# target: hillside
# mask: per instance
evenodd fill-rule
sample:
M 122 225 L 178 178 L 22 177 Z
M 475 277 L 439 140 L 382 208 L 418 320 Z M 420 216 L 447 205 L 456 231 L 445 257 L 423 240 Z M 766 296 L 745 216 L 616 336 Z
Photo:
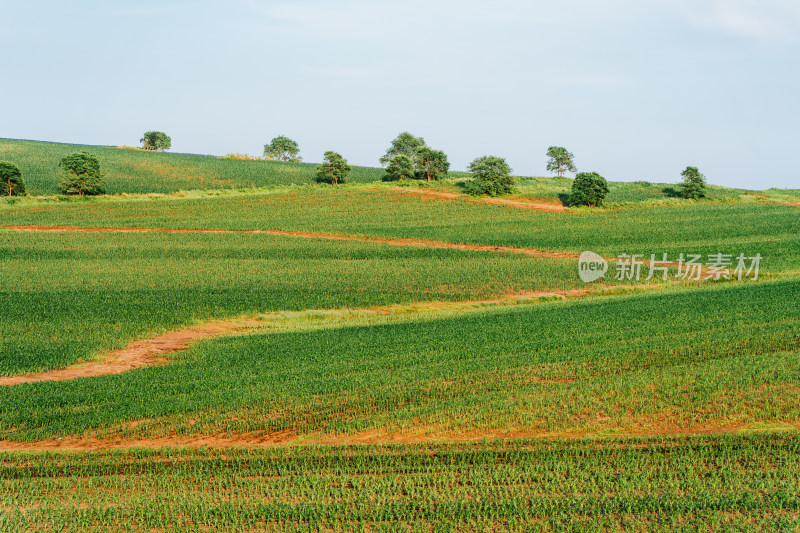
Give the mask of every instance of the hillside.
M 289 163 L 270 161 L 253 161 L 228 159 L 213 156 L 151 152 L 125 147 L 76 145 L 35 141 L 0 139 L 0 159 L 12 161 L 21 168 L 30 195 L 49 195 L 58 193 L 59 175 L 58 161 L 64 156 L 77 151 L 88 151 L 100 158 L 107 194 L 134 193 L 168 193 L 182 190 L 231 189 L 314 183 L 317 165 L 304 163 Z M 362 167 L 353 167 L 350 180 L 354 182 L 380 181 L 384 174 L 382 169 Z
M 127 147 L 77 145 L 36 141 L 0 139 L 0 160 L 10 160 L 20 167 L 27 184 L 29 194 L 33 196 L 58 194 L 59 174 L 58 162 L 63 156 L 78 151 L 87 150 L 100 158 L 107 194 L 122 194 L 170 193 L 185 191 L 246 189 L 315 183 L 317 164 L 238 160 L 202 155 L 150 152 Z M 678 197 L 676 183 L 620 182 L 610 179 L 609 184 L 610 192 L 606 199 L 607 207 L 638 205 L 665 205 L 686 203 Z M 566 205 L 572 181 L 568 178 L 538 177 L 517 177 L 517 191 L 508 198 L 535 201 L 555 205 Z M 707 202 L 734 202 L 743 199 L 794 202 L 800 201 L 800 191 L 785 190 L 751 191 L 709 185 Z M 447 179 L 431 185 L 417 181 L 413 185 L 462 194 L 465 181 L 469 179 L 469 173 L 453 171 Z M 349 178 L 351 183 L 379 183 L 386 174 L 382 168 L 354 166 Z
M 691 202 L 663 196 L 666 185 L 612 183 L 618 209 L 567 209 L 557 203 L 568 180 L 522 178 L 516 195 L 498 200 L 460 195 L 461 174 L 429 187 L 373 183 L 285 186 L 298 176 L 310 181 L 314 167 L 102 148 L 112 168 L 138 168 L 143 190 L 156 191 L 157 169 L 182 168 L 184 183 L 204 185 L 198 170 L 259 169 L 260 188 L 237 191 L 202 190 L 184 194 L 136 194 L 87 198 L 33 197 L 0 202 L 0 310 L 0 529 L 16 531 L 81 524 L 116 530 L 508 530 L 648 530 L 667 528 L 750 530 L 755 523 L 789 531 L 800 526 L 800 408 L 800 221 L 793 191 L 746 192 L 719 188 L 708 201 Z M 609 265 L 606 277 L 592 284 L 579 279 L 579 255 L 589 249 Z M 67 151 L 75 147 L 13 141 L 3 144 L 41 162 L 47 148 Z M 697 254 L 705 264 L 696 277 L 679 275 L 680 254 Z M 758 276 L 734 274 L 738 255 L 760 258 Z M 625 253 L 643 256 L 642 276 L 621 276 Z M 730 255 L 730 264 L 715 281 L 710 261 L 718 253 Z M 668 257 L 663 275 L 647 276 L 650 256 Z

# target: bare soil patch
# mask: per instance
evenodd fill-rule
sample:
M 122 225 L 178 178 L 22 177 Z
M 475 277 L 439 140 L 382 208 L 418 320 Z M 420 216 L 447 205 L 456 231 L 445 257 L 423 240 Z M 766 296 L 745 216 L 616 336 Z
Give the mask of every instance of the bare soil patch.
M 69 380 L 84 377 L 94 377 L 121 373 L 138 368 L 166 364 L 169 360 L 166 355 L 187 349 L 192 342 L 244 331 L 259 324 L 257 319 L 247 319 L 210 322 L 202 325 L 169 332 L 153 338 L 134 341 L 125 348 L 111 351 L 97 360 L 81 363 L 62 369 L 16 376 L 0 377 L 0 386 L 11 386 L 25 383 Z
M 562 205 L 539 202 L 535 202 L 497 198 L 471 198 L 462 194 L 431 190 L 398 187 L 394 187 L 392 190 L 443 198 L 465 200 L 480 203 L 509 206 L 518 208 L 538 210 L 563 212 L 568 211 L 566 207 Z
M 242 318 L 211 322 L 170 332 L 153 338 L 137 340 L 122 349 L 111 351 L 94 361 L 82 362 L 63 369 L 14 376 L 0 377 L 0 386 L 11 386 L 27 383 L 50 381 L 59 381 L 123 373 L 138 368 L 163 365 L 169 362 L 167 355 L 188 349 L 192 343 L 226 335 L 243 334 L 260 330 L 268 322 L 255 318 Z M 448 310 L 489 304 L 504 305 L 513 305 L 520 300 L 550 297 L 557 297 L 564 300 L 568 297 L 578 297 L 589 293 L 590 289 L 574 289 L 565 291 L 547 292 L 537 291 L 509 295 L 505 297 L 493 299 L 457 302 L 419 302 L 409 306 L 421 310 Z M 391 314 L 393 310 L 392 305 L 354 310 L 356 312 L 372 312 L 385 315 Z
M 103 439 L 79 437 L 69 437 L 57 439 L 47 439 L 30 442 L 12 441 L 0 441 L 0 452 L 37 452 L 60 451 L 88 451 L 133 448 L 144 448 L 153 449 L 169 447 L 180 447 L 195 448 L 266 447 L 290 444 L 296 437 L 294 431 L 287 430 L 260 435 L 244 434 L 189 437 L 172 436 L 148 439 Z
M 162 448 L 210 448 L 221 449 L 233 447 L 268 447 L 298 445 L 346 446 L 359 445 L 430 444 L 468 443 L 486 441 L 508 441 L 534 439 L 577 439 L 594 438 L 600 442 L 604 439 L 708 435 L 734 433 L 748 430 L 742 423 L 729 423 L 721 425 L 696 426 L 691 428 L 670 426 L 649 428 L 636 431 L 625 431 L 610 433 L 602 433 L 581 431 L 547 432 L 533 428 L 523 428 L 506 430 L 468 431 L 461 433 L 416 433 L 377 429 L 346 435 L 309 435 L 300 439 L 294 430 L 286 430 L 258 435 L 250 433 L 221 435 L 175 436 L 152 438 L 135 438 L 101 439 L 93 437 L 68 437 L 56 439 L 46 439 L 28 442 L 16 441 L 0 441 L 0 452 L 96 451 L 101 450 L 137 448 L 155 449 Z

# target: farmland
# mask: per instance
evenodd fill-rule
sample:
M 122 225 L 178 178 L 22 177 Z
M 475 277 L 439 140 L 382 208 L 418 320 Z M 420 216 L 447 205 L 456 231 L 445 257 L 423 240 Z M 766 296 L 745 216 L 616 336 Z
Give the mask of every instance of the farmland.
M 535 290 L 576 288 L 570 263 L 547 258 L 527 258 L 514 254 L 488 255 L 480 252 L 384 247 L 369 243 L 343 243 L 262 235 L 128 234 L 53 234 L 4 232 L 0 270 L 4 279 L 15 279 L 14 287 L 0 292 L 4 316 L 0 331 L 4 341 L 0 347 L 0 375 L 62 367 L 92 356 L 95 352 L 118 347 L 135 338 L 147 337 L 197 321 L 278 310 L 330 309 L 377 306 L 435 300 L 448 301 L 484 299 Z
M 201 437 L 205 435 L 267 435 L 287 432 L 301 441 L 451 438 L 461 435 L 477 438 L 518 434 L 530 436 L 644 434 L 655 432 L 767 427 L 794 428 L 800 418 L 796 400 L 800 351 L 800 283 L 786 281 L 698 290 L 670 290 L 602 298 L 472 310 L 445 317 L 368 325 L 341 323 L 335 328 L 320 328 L 312 321 L 293 331 L 271 331 L 207 341 L 179 354 L 178 363 L 89 379 L 21 385 L 0 389 L 4 411 L 0 415 L 0 438 L 33 441 L 89 435 L 105 438 Z
M 0 202 L 0 530 L 387 530 L 793 530 L 798 528 L 800 480 L 800 220 L 795 191 L 752 192 L 718 188 L 708 200 L 694 202 L 671 197 L 655 184 L 611 184 L 616 198 L 607 209 L 541 209 L 464 197 L 460 174 L 420 192 L 380 182 L 382 169 L 359 169 L 350 185 L 311 185 L 314 165 L 234 160 L 94 147 L 105 163 L 111 196 L 78 199 L 55 196 L 52 161 L 71 146 L 0 140 L 0 159 L 12 153 L 25 172 L 33 195 Z M 672 264 L 668 279 L 614 279 L 619 254 L 667 254 L 672 262 L 683 253 L 763 255 L 759 279 L 681 280 Z M 247 323 L 246 327 L 199 339 L 136 368 L 72 379 L 2 384 L 23 374 L 86 368 L 133 344 L 216 322 Z M 511 200 L 556 202 L 565 180 L 527 177 Z M 589 249 L 610 260 L 610 275 L 591 285 L 578 279 L 578 254 Z
M 676 184 L 641 181 L 629 183 L 612 181 L 609 185 L 609 193 L 604 202 L 607 207 L 614 207 L 640 205 L 677 205 L 681 203 L 678 192 L 678 188 Z M 573 179 L 567 178 L 532 177 L 519 177 L 515 194 L 509 198 L 530 199 L 556 204 L 566 204 Z M 754 191 L 742 190 L 710 185 L 708 189 L 708 200 L 716 202 L 733 202 L 755 195 Z M 465 182 L 462 175 L 453 172 L 453 183 L 441 188 L 453 191 L 462 191 Z M 765 196 L 778 198 L 777 191 L 767 191 Z
M 14 209 L 0 209 L 0 225 L 57 225 L 95 227 L 148 227 L 182 229 L 268 230 L 324 232 L 380 238 L 408 238 L 481 245 L 523 247 L 577 253 L 587 249 L 609 256 L 626 253 L 652 254 L 690 252 L 709 253 L 722 252 L 761 253 L 766 259 L 767 269 L 799 271 L 800 222 L 795 208 L 761 202 L 718 203 L 567 213 L 514 209 L 498 205 L 489 205 L 465 199 L 439 199 L 379 185 L 359 185 L 344 188 L 333 194 L 325 188 L 308 187 L 251 194 L 194 198 L 148 197 L 94 202 L 62 202 L 50 201 L 13 204 Z
M 0 138 L 0 160 L 14 161 L 20 168 L 26 180 L 29 194 L 39 196 L 57 194 L 60 177 L 59 160 L 66 155 L 78 151 L 86 150 L 96 155 L 101 161 L 107 192 L 111 194 L 159 194 L 206 190 L 225 191 L 310 184 L 314 182 L 317 165 L 310 163 L 287 163 L 274 161 L 242 160 L 203 155 L 155 153 L 122 146 L 92 146 Z M 611 181 L 607 202 L 608 206 L 655 205 L 680 205 L 675 183 L 642 182 L 626 183 Z M 517 191 L 513 198 L 542 201 L 559 205 L 565 203 L 572 180 L 564 178 L 519 177 Z M 772 190 L 760 192 L 712 186 L 708 190 L 709 202 L 735 202 L 745 199 L 768 199 L 792 202 L 800 201 L 800 191 L 784 190 Z M 378 183 L 385 177 L 384 169 L 354 166 L 348 181 L 359 183 Z M 462 192 L 468 173 L 453 171 L 448 174 L 452 181 L 435 186 L 439 190 Z
M 27 183 L 30 195 L 50 195 L 58 193 L 59 175 L 58 161 L 65 155 L 84 150 L 91 152 L 101 159 L 107 192 L 111 194 L 130 193 L 166 193 L 184 190 L 233 189 L 313 183 L 317 165 L 309 164 L 238 160 L 198 155 L 153 153 L 126 147 L 93 146 L 0 139 L 0 159 L 15 161 L 22 171 Z M 379 181 L 384 174 L 381 170 L 355 166 L 351 177 L 351 181 L 360 182 Z
M 588 440 L 524 441 L 476 446 L 306 447 L 264 449 L 124 451 L 72 454 L 23 455 L 0 469 L 0 527 L 10 532 L 40 529 L 71 531 L 98 529 L 178 531 L 310 531 L 329 530 L 412 531 L 537 530 L 545 531 L 626 530 L 792 530 L 798 527 L 800 481 L 798 440 L 784 435 L 766 439 L 754 436 L 632 439 L 605 446 Z

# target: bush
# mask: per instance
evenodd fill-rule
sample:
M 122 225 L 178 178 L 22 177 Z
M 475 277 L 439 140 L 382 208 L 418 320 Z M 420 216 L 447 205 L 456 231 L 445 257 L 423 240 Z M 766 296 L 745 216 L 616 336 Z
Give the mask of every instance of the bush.
M 514 185 L 514 180 L 510 175 L 511 170 L 505 159 L 493 156 L 484 156 L 476 159 L 471 163 L 469 168 L 474 177 L 472 181 L 466 184 L 466 193 L 473 195 L 482 195 L 497 196 L 512 193 Z
M 87 152 L 77 152 L 60 159 L 59 166 L 63 169 L 61 189 L 62 193 L 68 195 L 98 195 L 104 192 L 99 160 L 94 156 Z
M 697 167 L 688 167 L 680 174 L 683 176 L 684 180 L 681 186 L 681 197 L 688 199 L 695 199 L 704 198 L 706 195 L 706 185 L 705 178 L 699 171 Z
M 609 190 L 608 184 L 606 180 L 595 171 L 590 173 L 578 173 L 572 185 L 571 193 L 569 203 L 573 206 L 583 205 L 592 207 L 601 205 Z
M 261 157 L 253 156 L 246 154 L 233 153 L 229 153 L 224 156 L 221 156 L 221 159 L 233 160 L 242 161 L 261 161 L 262 159 Z
M 147 131 L 140 140 L 143 146 L 143 149 L 153 151 L 163 151 L 169 149 L 171 146 L 171 138 L 163 132 L 157 131 Z
M 338 153 L 331 151 L 327 151 L 324 155 L 324 162 L 318 167 L 316 181 L 323 183 L 329 183 L 335 185 L 339 183 L 344 183 L 351 169 L 346 160 Z
M 0 161 L 0 193 L 4 196 L 20 196 L 26 193 L 25 185 L 20 169 L 13 163 L 6 161 Z

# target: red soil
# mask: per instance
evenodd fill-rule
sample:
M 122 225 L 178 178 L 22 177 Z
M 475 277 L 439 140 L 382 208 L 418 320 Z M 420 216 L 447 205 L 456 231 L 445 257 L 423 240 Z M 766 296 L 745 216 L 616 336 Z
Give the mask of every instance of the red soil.
M 359 236 L 317 232 L 273 230 L 233 230 L 211 229 L 185 229 L 130 227 L 120 227 L 116 228 L 102 227 L 53 226 L 43 225 L 21 225 L 17 226 L 7 225 L 0 229 L 16 231 L 68 233 L 188 233 L 211 234 L 261 234 L 291 237 L 325 239 L 332 240 L 364 242 L 395 246 L 419 247 L 424 248 L 517 253 L 532 256 L 572 259 L 578 258 L 580 254 L 518 247 L 453 243 L 421 239 L 389 238 Z
M 451 199 L 459 199 L 482 203 L 515 207 L 524 209 L 528 209 L 548 211 L 557 211 L 562 212 L 568 209 L 562 205 L 536 202 L 513 200 L 497 198 L 485 198 L 473 199 L 461 194 L 442 191 L 409 188 L 395 187 L 391 190 Z

